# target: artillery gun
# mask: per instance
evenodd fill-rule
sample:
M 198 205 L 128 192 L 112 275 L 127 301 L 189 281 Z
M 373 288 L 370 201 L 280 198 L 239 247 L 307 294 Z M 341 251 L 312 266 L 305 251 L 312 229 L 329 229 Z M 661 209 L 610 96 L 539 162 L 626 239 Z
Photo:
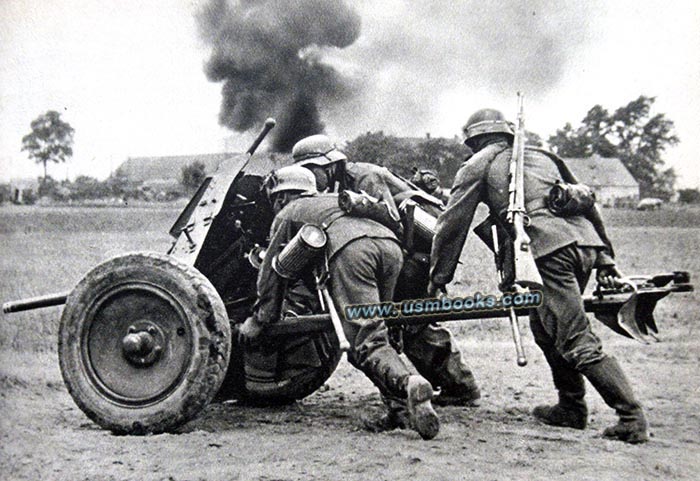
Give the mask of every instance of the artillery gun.
M 150 252 L 125 253 L 108 260 L 88 272 L 72 291 L 5 303 L 2 310 L 7 313 L 65 304 L 59 326 L 58 353 L 61 372 L 70 395 L 85 414 L 103 428 L 119 433 L 134 434 L 169 432 L 194 418 L 212 401 L 235 400 L 242 403 L 273 404 L 294 402 L 316 391 L 331 375 L 343 355 L 329 315 L 309 293 L 288 292 L 283 318 L 267 328 L 265 342 L 255 347 L 239 346 L 231 332 L 251 314 L 256 298 L 256 280 L 273 216 L 263 185 L 269 168 L 257 166 L 250 158 L 274 123 L 270 118 L 244 157 L 235 157 L 223 162 L 216 173 L 206 179 L 169 230 L 175 241 L 167 254 Z M 670 293 L 693 290 L 687 272 L 632 278 L 626 287 L 595 293 L 585 299 L 585 307 L 617 332 L 648 343 L 658 331 L 652 314 L 657 301 Z M 387 319 L 389 326 L 510 316 L 506 308 L 488 311 L 448 312 L 435 311 L 418 316 Z M 416 238 L 408 244 L 424 244 L 433 224 L 419 205 L 404 210 L 405 233 Z

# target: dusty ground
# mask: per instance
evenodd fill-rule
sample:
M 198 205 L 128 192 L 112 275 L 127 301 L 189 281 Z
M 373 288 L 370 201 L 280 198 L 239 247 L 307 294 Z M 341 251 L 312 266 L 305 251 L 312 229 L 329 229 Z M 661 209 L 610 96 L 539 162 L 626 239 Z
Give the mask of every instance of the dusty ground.
M 45 309 L 41 314 L 0 318 L 0 478 L 4 480 L 313 480 L 341 479 L 354 480 L 454 480 L 458 479 L 605 480 L 700 479 L 700 345 L 697 321 L 698 295 L 687 294 L 662 301 L 657 311 L 663 342 L 646 346 L 617 336 L 596 322 L 593 326 L 603 339 L 606 350 L 620 358 L 648 412 L 653 438 L 647 445 L 633 446 L 600 438 L 601 431 L 616 420 L 613 411 L 589 388 L 590 426 L 584 432 L 539 425 L 528 413 L 534 405 L 555 400 L 548 370 L 527 329 L 523 333 L 530 362 L 525 368 L 516 367 L 508 330 L 502 321 L 483 321 L 477 325 L 453 327 L 483 389 L 483 405 L 477 409 L 439 408 L 442 425 L 439 436 L 424 442 L 411 430 L 374 435 L 361 429 L 360 416 L 380 410 L 380 402 L 372 386 L 343 360 L 324 388 L 295 405 L 282 408 L 252 408 L 233 404 L 213 405 L 177 434 L 138 437 L 113 435 L 92 424 L 75 405 L 63 386 L 53 345 L 59 308 Z M 75 283 L 78 273 L 106 256 L 106 242 L 112 251 L 144 247 L 149 233 L 134 240 L 134 233 L 82 234 L 83 244 L 78 244 L 70 237 L 59 237 L 62 247 L 48 252 L 29 234 L 10 232 L 2 236 L 4 254 L 15 256 L 15 261 L 0 260 L 4 280 L 0 280 L 2 300 L 58 290 Z M 641 227 L 612 228 L 614 239 L 626 255 L 623 267 L 630 272 L 657 272 L 669 265 L 689 268 L 698 284 L 698 228 L 657 228 Z M 471 292 L 481 281 L 466 274 L 461 288 Z M 40 278 L 32 292 L 16 291 L 18 284 Z M 70 255 L 77 266 L 55 261 Z M 19 257 L 29 251 L 31 262 L 20 262 Z
M 647 408 L 654 439 L 644 446 L 632 446 L 599 438 L 599 432 L 615 418 L 595 393 L 589 392 L 592 415 L 589 429 L 580 431 L 548 427 L 535 422 L 527 412 L 536 403 L 554 399 L 545 367 L 533 344 L 526 344 L 532 361 L 526 368 L 516 368 L 509 342 L 463 343 L 485 392 L 483 405 L 477 409 L 439 408 L 442 425 L 440 434 L 433 441 L 423 441 L 410 430 L 375 435 L 361 430 L 359 419 L 363 413 L 381 409 L 371 385 L 344 361 L 322 390 L 287 408 L 254 408 L 228 404 L 210 406 L 201 417 L 185 426 L 180 433 L 140 437 L 114 436 L 91 423 L 73 403 L 62 384 L 54 355 L 4 354 L 2 360 L 3 383 L 0 398 L 0 462 L 3 479 L 130 480 L 137 479 L 178 480 L 221 479 L 291 480 L 326 479 L 405 479 L 428 480 L 485 479 L 648 480 L 655 479 L 697 479 L 700 472 L 700 405 L 697 368 L 700 355 L 697 341 L 640 346 L 608 336 L 607 345 L 621 357 Z

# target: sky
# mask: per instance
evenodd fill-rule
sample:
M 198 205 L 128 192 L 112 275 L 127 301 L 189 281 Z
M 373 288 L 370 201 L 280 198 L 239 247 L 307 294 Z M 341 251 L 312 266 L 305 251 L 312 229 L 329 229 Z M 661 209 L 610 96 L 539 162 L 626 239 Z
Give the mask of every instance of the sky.
M 243 14 L 238 21 L 277 26 L 288 25 L 278 20 L 294 5 L 308 10 L 304 18 L 321 47 L 304 49 L 301 58 L 313 50 L 315 60 L 332 69 L 345 90 L 320 96 L 317 107 L 326 132 L 341 142 L 371 130 L 404 136 L 460 136 L 462 126 L 473 111 L 485 107 L 499 108 L 509 117 L 515 117 L 517 90 L 525 93 L 526 127 L 546 138 L 567 122 L 578 125 L 589 109 L 598 103 L 611 111 L 643 95 L 656 97 L 653 113 L 663 113 L 674 122 L 681 143 L 665 152 L 666 164 L 678 172 L 678 187 L 700 187 L 700 170 L 696 166 L 700 145 L 700 35 L 700 2 L 689 0 L 538 0 L 522 1 L 430 0 L 322 0 L 343 6 L 337 13 L 359 19 L 360 28 L 341 43 L 324 40 L 319 24 L 335 11 L 314 16 L 319 0 L 246 0 L 247 11 L 231 0 L 229 14 Z M 49 174 L 58 179 L 87 175 L 104 179 L 128 157 L 222 152 L 227 147 L 244 151 L 254 133 L 233 131 L 219 124 L 223 83 L 209 81 L 205 69 L 215 48 L 195 16 L 209 2 L 177 0 L 0 0 L 0 179 L 36 176 L 43 171 L 21 152 L 21 140 L 33 119 L 48 110 L 57 110 L 75 129 L 74 157 L 65 165 L 49 166 Z M 281 111 L 260 112 L 260 118 L 280 116 Z M 248 57 L 267 53 L 261 50 L 245 51 Z

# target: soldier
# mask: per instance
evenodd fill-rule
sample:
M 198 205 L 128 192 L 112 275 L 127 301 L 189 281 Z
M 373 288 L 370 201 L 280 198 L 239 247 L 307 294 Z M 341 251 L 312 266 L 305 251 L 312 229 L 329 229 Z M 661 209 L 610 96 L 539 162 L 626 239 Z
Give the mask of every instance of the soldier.
M 396 206 L 402 199 L 411 198 L 418 200 L 422 206 L 436 216 L 444 207 L 440 200 L 417 189 L 412 184 L 390 172 L 387 168 L 367 163 L 347 161 L 347 157 L 324 135 L 314 135 L 301 140 L 294 145 L 292 153 L 295 163 L 308 169 L 315 175 L 319 191 L 347 189 L 358 193 L 362 191 L 387 202 L 398 213 Z M 440 387 L 440 393 L 433 401 L 435 405 L 477 406 L 481 395 L 473 374 L 464 361 L 449 329 L 435 325 L 424 325 L 405 328 L 403 336 L 403 350 L 408 358 L 421 374 L 431 382 L 436 389 Z M 397 286 L 398 300 L 425 297 L 428 280 L 428 253 L 417 252 L 407 257 Z M 387 430 L 401 426 L 395 419 L 386 419 L 376 425 L 368 424 L 370 430 Z
M 422 169 L 414 168 L 414 170 L 411 182 L 422 189 L 429 194 L 439 199 L 445 204 L 449 199 L 449 192 L 442 188 L 437 172 L 431 169 Z
M 258 277 L 258 299 L 252 317 L 246 320 L 239 330 L 239 339 L 245 343 L 253 342 L 263 332 L 266 325 L 278 318 L 282 301 L 282 278 L 272 269 L 272 261 L 302 226 L 307 223 L 323 226 L 328 238 L 326 253 L 329 264 L 329 289 L 333 300 L 342 312 L 345 306 L 361 304 L 375 304 L 391 300 L 402 262 L 402 253 L 396 236 L 386 227 L 369 219 L 347 216 L 338 206 L 338 194 L 317 194 L 314 176 L 307 170 L 298 166 L 280 168 L 274 175 L 275 183 L 269 191 L 276 215 L 271 228 L 271 240 Z M 439 419 L 431 404 L 433 389 L 430 383 L 420 375 L 413 375 L 389 343 L 387 328 L 382 319 L 348 319 L 340 312 L 344 331 L 350 343 L 348 359 L 351 364 L 362 371 L 378 388 L 382 396 L 395 400 L 387 417 L 406 419 L 408 426 L 416 431 L 425 439 L 433 439 L 439 431 Z
M 531 222 L 526 229 L 543 283 L 543 305 L 531 311 L 531 330 L 551 369 L 560 402 L 551 406 L 538 406 L 532 411 L 535 417 L 546 424 L 582 429 L 587 425 L 584 376 L 588 379 L 609 406 L 616 410 L 620 422 L 604 431 L 604 436 L 632 443 L 641 443 L 648 440 L 647 423 L 640 403 L 636 400 L 631 386 L 616 359 L 605 354 L 599 338 L 592 332 L 590 323 L 585 313 L 581 296 L 593 269 L 597 269 L 596 278 L 602 286 L 611 286 L 621 275 L 615 266 L 612 246 L 605 232 L 600 215 L 595 206 L 589 213 L 564 217 L 553 215 L 544 201 L 553 185 L 566 177 L 573 178 L 563 162 L 553 154 L 543 150 L 527 147 L 525 151 L 524 168 L 525 203 Z M 485 202 L 493 214 L 504 216 L 509 201 L 509 164 L 512 153 L 513 131 L 499 110 L 484 109 L 472 114 L 464 128 L 465 142 L 476 153 L 456 174 L 447 209 L 439 218 L 431 256 L 431 293 L 443 292 L 453 277 L 478 202 Z

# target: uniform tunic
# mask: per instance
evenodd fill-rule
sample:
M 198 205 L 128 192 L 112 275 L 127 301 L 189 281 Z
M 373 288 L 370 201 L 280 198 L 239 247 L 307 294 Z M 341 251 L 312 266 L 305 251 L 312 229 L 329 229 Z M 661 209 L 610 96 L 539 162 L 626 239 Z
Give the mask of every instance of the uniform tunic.
M 581 296 L 593 268 L 614 264 L 611 248 L 603 229 L 596 228 L 589 218 L 582 216 L 557 217 L 546 208 L 544 201 L 554 183 L 564 181 L 557 165 L 547 153 L 537 149 L 526 148 L 524 160 L 524 185 L 526 209 L 531 221 L 525 229 L 531 240 L 531 248 L 543 281 L 543 304 L 531 314 L 532 331 L 538 345 L 545 351 L 554 349 L 573 367 L 577 369 L 600 360 L 603 356 L 600 341 L 591 330 L 590 323 L 585 313 Z M 481 201 L 488 205 L 492 213 L 503 214 L 508 208 L 509 166 L 512 153 L 511 143 L 500 141 L 485 146 L 457 171 L 446 210 L 439 216 L 431 256 L 431 280 L 438 286 L 451 282 L 477 206 Z
M 254 310 L 255 321 L 264 324 L 278 321 L 283 294 L 283 280 L 272 270 L 272 260 L 304 224 L 310 223 L 325 227 L 328 238 L 326 251 L 329 261 L 329 290 L 339 312 L 345 333 L 351 346 L 348 359 L 354 366 L 363 371 L 385 396 L 406 398 L 405 383 L 410 371 L 389 343 L 387 329 L 382 319 L 347 319 L 344 315 L 344 308 L 350 305 L 379 303 L 391 300 L 403 259 L 401 250 L 394 234 L 386 227 L 369 219 L 346 216 L 338 206 L 337 195 L 329 194 L 303 197 L 290 203 L 276 216 L 271 228 L 271 242 L 258 276 L 258 290 L 259 298 Z

